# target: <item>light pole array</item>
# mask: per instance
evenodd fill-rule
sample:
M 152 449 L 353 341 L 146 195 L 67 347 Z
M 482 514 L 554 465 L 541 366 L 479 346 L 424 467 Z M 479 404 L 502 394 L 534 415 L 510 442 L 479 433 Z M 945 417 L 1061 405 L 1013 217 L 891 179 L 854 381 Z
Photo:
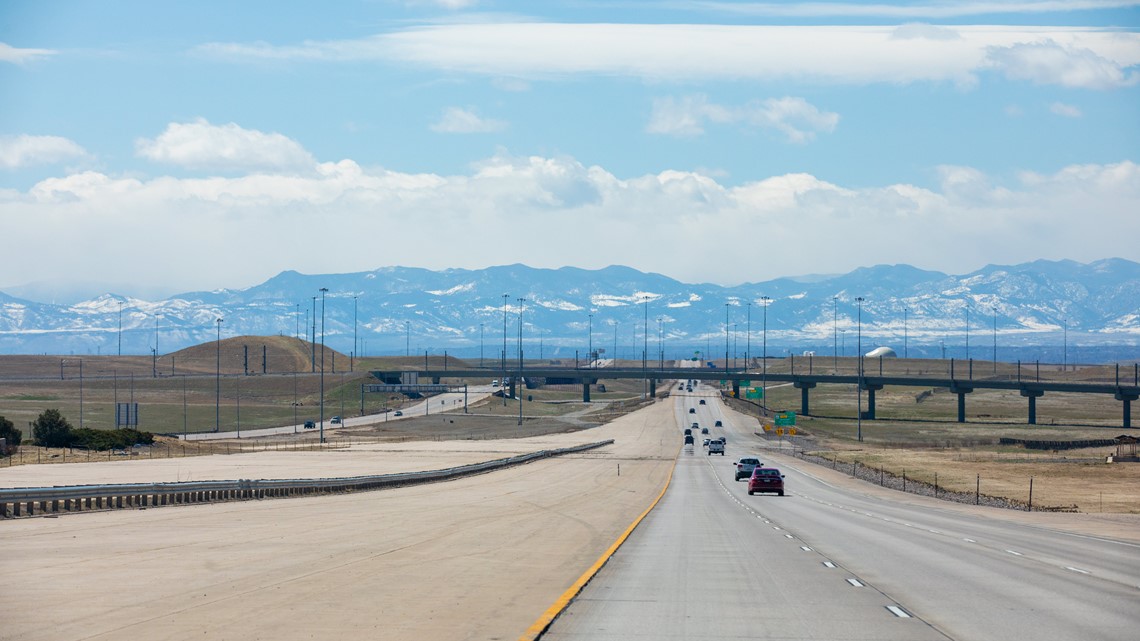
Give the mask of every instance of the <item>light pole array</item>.
M 647 306 L 649 298 L 647 295 L 642 297 L 643 299 L 644 312 L 643 327 L 643 360 L 644 394 L 647 399 L 648 397 L 648 386 L 647 363 L 647 338 L 648 334 L 647 311 Z
M 729 367 L 729 329 L 730 323 L 729 319 L 730 309 L 730 303 L 725 303 L 725 310 L 726 314 L 725 319 L 725 360 L 724 368 L 727 373 Z
M 750 310 L 751 312 L 752 301 L 747 302 L 746 323 L 746 342 L 745 365 L 745 371 L 747 371 L 751 364 L 750 357 L 750 339 L 751 335 L 750 328 Z
M 356 357 L 359 344 L 358 335 L 358 306 L 357 302 L 358 296 L 353 296 L 354 308 L 354 345 L 352 354 L 350 356 L 350 372 L 354 371 L 354 361 Z
M 762 296 L 761 299 L 763 307 L 763 335 L 762 354 L 763 358 L 762 369 L 762 398 L 761 407 L 766 406 L 766 370 L 767 362 L 766 339 L 766 324 L 767 308 L 771 300 L 770 296 Z
M 514 381 L 518 399 L 519 406 L 518 425 L 522 426 L 522 410 L 524 393 L 522 388 L 523 382 L 523 350 L 522 346 L 523 336 L 523 315 L 526 299 L 521 297 L 517 299 L 519 305 L 518 316 L 518 369 L 517 380 Z
M 507 404 L 507 393 L 506 389 L 507 369 L 506 363 L 507 343 L 506 333 L 507 329 L 507 301 L 510 294 L 502 293 L 503 303 L 503 344 L 501 357 L 502 379 L 501 377 L 503 404 L 505 408 Z

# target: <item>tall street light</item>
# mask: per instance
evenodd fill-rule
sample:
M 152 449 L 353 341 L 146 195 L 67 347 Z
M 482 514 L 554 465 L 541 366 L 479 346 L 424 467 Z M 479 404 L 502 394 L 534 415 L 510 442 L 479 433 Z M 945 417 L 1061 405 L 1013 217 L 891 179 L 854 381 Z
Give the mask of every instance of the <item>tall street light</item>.
M 518 426 L 522 426 L 522 409 L 524 392 L 522 386 L 524 385 L 523 378 L 523 350 L 522 346 L 523 334 L 523 315 L 526 299 L 521 297 L 517 299 L 519 305 L 518 316 L 518 372 L 515 383 L 519 405 Z
M 324 409 L 325 401 L 324 380 L 325 366 L 324 362 L 325 350 L 325 296 L 328 291 L 328 288 L 320 288 L 321 298 L 321 352 L 320 375 L 320 443 L 325 443 L 324 430 Z
M 311 316 L 312 320 L 311 349 L 311 373 L 316 373 L 316 355 L 315 351 L 316 347 L 316 296 L 312 296 L 312 314 Z
M 745 371 L 749 368 L 751 363 L 750 358 L 750 339 L 751 335 L 750 328 L 750 313 L 752 304 L 752 300 L 747 303 L 746 330 L 746 343 L 745 366 Z
M 997 311 L 996 306 L 992 306 L 991 308 L 993 312 L 993 351 L 994 373 L 996 376 L 997 370 Z
M 725 309 L 726 313 L 725 320 L 725 361 L 724 368 L 727 374 L 729 367 L 729 329 L 730 323 L 729 319 L 730 307 L 730 303 L 725 302 Z
M 904 307 L 904 359 L 908 358 L 907 343 L 907 322 L 908 308 Z
M 506 388 L 507 368 L 506 364 L 507 342 L 506 334 L 507 330 L 507 302 L 510 294 L 502 293 L 503 303 L 503 346 L 501 356 L 502 378 L 502 394 L 504 408 L 507 404 L 507 393 Z
M 659 316 L 657 318 L 659 334 L 659 369 L 663 370 L 664 366 L 663 339 L 663 317 Z
M 215 428 L 214 432 L 218 432 L 220 427 L 220 327 L 223 321 L 223 318 L 216 318 L 217 333 L 216 344 L 216 415 Z
M 763 325 L 762 352 L 763 359 L 762 368 L 762 393 L 761 407 L 766 406 L 766 367 L 767 363 L 766 340 L 766 324 L 767 308 L 771 300 L 770 296 L 761 296 L 761 300 L 763 307 L 763 316 L 762 327 Z
M 350 372 L 354 371 L 354 361 L 356 357 L 359 344 L 358 337 L 358 309 L 357 302 L 358 296 L 353 296 L 354 306 L 354 342 L 353 351 L 350 357 Z
M 862 443 L 861 420 L 862 416 L 861 403 L 861 396 L 863 381 L 863 354 L 861 346 L 861 313 L 862 303 L 866 300 L 862 297 L 857 297 L 856 300 L 858 304 L 858 320 L 857 359 L 858 368 L 857 385 L 857 440 Z
M 588 316 L 588 358 L 590 358 L 591 368 L 596 367 L 596 360 L 593 356 L 592 341 L 592 321 L 593 313 L 591 312 Z
M 644 396 L 648 399 L 648 386 L 647 363 L 647 338 L 648 334 L 647 311 L 649 296 L 644 294 L 643 299 L 644 312 L 643 310 L 643 374 Z
M 837 317 L 837 305 L 838 297 L 833 297 L 833 368 L 837 374 L 838 372 L 838 365 L 837 361 L 838 351 L 838 340 Z

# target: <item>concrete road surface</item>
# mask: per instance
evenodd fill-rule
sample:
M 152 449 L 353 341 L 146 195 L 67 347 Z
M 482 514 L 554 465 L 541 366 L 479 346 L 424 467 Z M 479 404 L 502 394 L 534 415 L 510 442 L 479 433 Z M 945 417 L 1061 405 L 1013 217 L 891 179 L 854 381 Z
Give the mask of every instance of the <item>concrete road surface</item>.
M 4 570 L 0 575 L 0 639 L 40 640 L 201 639 L 515 639 L 571 585 L 660 493 L 673 466 L 680 444 L 670 402 L 662 402 L 602 427 L 557 437 L 585 442 L 614 438 L 615 444 L 602 450 L 557 458 L 450 482 L 390 490 L 305 498 L 210 504 L 132 511 L 126 510 L 0 522 L 0 549 L 4 549 Z M 331 467 L 320 476 L 336 475 L 333 456 Z
M 887 491 L 868 494 L 866 484 L 844 483 L 841 474 L 769 452 L 747 428 L 752 419 L 722 410 L 717 400 L 698 405 L 699 388 L 683 406 L 698 408 L 696 414 L 681 414 L 702 422 L 722 420 L 729 443 L 726 459 L 706 455 L 700 446 L 682 454 L 669 492 L 618 553 L 542 638 L 546 641 L 576 639 L 983 639 L 1116 640 L 1136 637 L 1140 622 L 1140 545 L 1130 541 L 1078 534 L 993 516 L 993 508 L 952 509 L 933 499 L 917 501 Z M 751 454 L 785 471 L 787 496 L 747 495 L 745 482 L 734 482 L 732 460 Z

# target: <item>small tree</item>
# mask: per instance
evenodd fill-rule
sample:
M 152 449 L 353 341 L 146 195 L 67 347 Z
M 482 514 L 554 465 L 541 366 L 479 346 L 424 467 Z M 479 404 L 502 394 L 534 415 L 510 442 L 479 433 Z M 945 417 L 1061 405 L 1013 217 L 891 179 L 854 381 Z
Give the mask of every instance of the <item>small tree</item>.
M 6 447 L 4 451 L 0 451 L 0 455 L 6 455 L 17 451 L 22 439 L 22 432 L 15 428 L 14 424 L 3 416 L 0 416 L 0 439 L 5 439 Z
M 34 444 L 45 447 L 66 447 L 70 444 L 72 436 L 72 427 L 56 408 L 43 411 L 33 424 Z

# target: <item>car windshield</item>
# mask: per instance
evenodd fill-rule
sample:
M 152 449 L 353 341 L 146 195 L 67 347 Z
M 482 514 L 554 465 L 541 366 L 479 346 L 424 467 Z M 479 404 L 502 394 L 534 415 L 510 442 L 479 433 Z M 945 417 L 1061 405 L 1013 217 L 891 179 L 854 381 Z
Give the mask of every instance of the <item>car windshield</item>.
M 754 471 L 755 476 L 779 476 L 779 469 L 767 469 L 759 468 Z
M 740 461 L 741 464 L 758 465 L 759 463 L 758 459 L 752 458 L 742 458 Z

